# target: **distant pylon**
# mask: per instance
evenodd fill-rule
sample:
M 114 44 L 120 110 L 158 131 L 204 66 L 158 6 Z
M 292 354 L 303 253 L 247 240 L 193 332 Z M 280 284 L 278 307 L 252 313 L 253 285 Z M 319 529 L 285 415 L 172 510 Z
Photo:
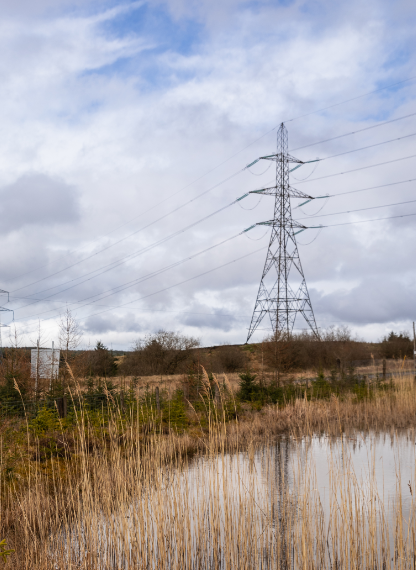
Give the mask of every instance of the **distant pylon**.
M 288 135 L 287 130 L 282 122 L 277 133 L 277 154 L 260 158 L 276 161 L 276 183 L 274 187 L 255 192 L 275 196 L 274 216 L 272 220 L 259 224 L 271 226 L 271 234 L 265 263 L 247 338 L 247 343 L 267 313 L 269 316 L 274 334 L 284 333 L 288 335 L 292 333 L 296 317 L 298 313 L 302 314 L 315 336 L 319 339 L 319 335 L 300 259 L 295 236 L 300 231 L 294 232 L 300 227 L 302 232 L 305 227 L 293 220 L 292 215 L 290 197 L 313 198 L 289 186 L 289 162 L 303 164 L 303 161 L 296 159 L 288 154 Z
M 8 326 L 7 325 L 3 325 L 1 321 L 1 313 L 4 312 L 13 312 L 13 319 L 14 317 L 14 312 L 10 309 L 0 306 L 0 361 L 2 360 L 3 356 L 2 335 L 2 327 Z M 0 300 L 3 296 L 7 296 L 7 302 L 9 302 L 9 293 L 6 291 L 0 289 Z

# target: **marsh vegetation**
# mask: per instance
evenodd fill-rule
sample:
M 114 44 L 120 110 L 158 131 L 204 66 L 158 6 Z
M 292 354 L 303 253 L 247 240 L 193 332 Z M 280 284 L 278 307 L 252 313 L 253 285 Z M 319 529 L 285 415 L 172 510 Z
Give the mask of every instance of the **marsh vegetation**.
M 337 362 L 340 348 L 349 349 L 341 340 L 330 367 L 281 369 L 278 375 L 265 355 L 267 346 L 239 350 L 245 360 L 241 369 L 221 375 L 208 367 L 214 351 L 197 352 L 197 346 L 170 347 L 164 361 L 169 367 L 176 350 L 184 351 L 175 361 L 188 369 L 173 376 L 152 367 L 159 359 L 145 355 L 153 376 L 120 375 L 121 363 L 102 345 L 89 354 L 68 351 L 64 380 L 59 377 L 49 391 L 42 385 L 35 402 L 27 376 L 26 351 L 10 348 L 3 362 L 0 493 L 0 536 L 14 552 L 6 557 L 5 567 L 44 570 L 52 568 L 119 569 L 139 568 L 182 569 L 251 569 L 414 568 L 416 519 L 414 506 L 416 387 L 405 358 L 388 361 L 389 374 L 384 376 L 375 358 L 360 369 Z M 93 375 L 93 366 L 105 364 L 111 373 Z M 357 448 L 364 449 L 365 461 L 354 461 Z M 140 346 L 133 358 L 141 360 L 147 347 Z M 380 481 L 380 473 L 390 482 L 387 494 Z M 65 415 L 57 402 L 66 397 Z

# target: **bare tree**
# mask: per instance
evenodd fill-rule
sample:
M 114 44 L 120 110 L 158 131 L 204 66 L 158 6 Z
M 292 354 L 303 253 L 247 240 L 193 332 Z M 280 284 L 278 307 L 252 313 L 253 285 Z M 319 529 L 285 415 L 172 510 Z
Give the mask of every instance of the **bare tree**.
M 127 354 L 121 366 L 122 373 L 133 374 L 151 375 L 174 374 L 181 366 L 183 367 L 190 356 L 192 349 L 198 347 L 200 343 L 198 339 L 181 335 L 177 333 L 169 331 L 160 330 L 152 334 L 148 334 L 144 339 L 136 341 L 133 351 Z
M 82 336 L 81 330 L 78 322 L 72 314 L 71 310 L 67 308 L 64 314 L 61 315 L 59 323 L 59 345 L 66 364 L 69 364 L 70 360 L 71 352 L 75 350 L 79 346 Z M 66 366 L 63 373 L 63 388 L 65 389 L 68 371 L 67 371 Z
M 22 393 L 25 395 L 31 387 L 32 383 L 30 379 L 31 368 L 30 363 L 30 354 L 21 348 L 23 342 L 20 334 L 15 324 L 9 330 L 9 341 L 8 345 L 4 350 L 4 359 L 0 371 L 0 399 L 9 400 L 14 400 L 18 399 L 15 387 L 15 382 L 17 382 Z

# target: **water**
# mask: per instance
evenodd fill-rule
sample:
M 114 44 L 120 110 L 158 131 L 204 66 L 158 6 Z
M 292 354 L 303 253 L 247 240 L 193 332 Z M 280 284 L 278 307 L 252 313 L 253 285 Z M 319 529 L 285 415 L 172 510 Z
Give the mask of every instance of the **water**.
M 283 569 L 326 568 L 413 568 L 414 536 L 416 525 L 414 498 L 416 457 L 415 433 L 410 431 L 399 434 L 359 434 L 334 438 L 324 436 L 298 439 L 287 437 L 256 449 L 250 445 L 247 452 L 199 457 L 184 469 L 161 469 L 147 486 L 138 487 L 136 500 L 109 516 L 99 505 L 88 529 L 81 525 L 64 536 L 65 556 L 81 566 L 93 551 L 97 569 L 129 568 L 233 570 L 242 568 Z
M 280 440 L 276 445 L 258 450 L 255 455 L 255 466 L 259 483 L 268 486 L 270 477 L 278 478 L 283 466 L 288 487 L 293 488 L 303 469 L 313 470 L 316 477 L 316 488 L 319 493 L 324 510 L 328 512 L 331 490 L 330 471 L 335 468 L 338 474 L 353 477 L 364 492 L 371 487 L 372 492 L 377 493 L 386 510 L 390 520 L 399 495 L 402 501 L 404 515 L 408 515 L 415 486 L 416 452 L 416 441 L 413 431 L 399 434 L 373 433 L 331 438 L 325 436 L 297 439 L 289 438 Z M 271 456 L 275 461 L 274 472 L 266 468 Z

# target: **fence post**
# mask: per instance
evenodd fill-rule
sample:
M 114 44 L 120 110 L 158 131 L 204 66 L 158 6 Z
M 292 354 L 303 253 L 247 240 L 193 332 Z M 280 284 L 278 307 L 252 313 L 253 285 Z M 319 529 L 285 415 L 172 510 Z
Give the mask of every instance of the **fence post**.
M 55 401 L 59 417 L 61 418 L 65 417 L 63 415 L 63 398 L 61 397 L 62 398 L 57 398 Z
M 57 399 L 56 402 L 59 417 L 64 418 L 67 416 L 67 400 L 65 395 L 62 397 Z
M 342 359 L 338 358 L 336 360 L 337 366 L 337 370 L 339 374 L 341 371 L 341 360 Z
M 52 341 L 52 345 L 51 364 L 50 376 L 49 387 L 49 391 L 51 391 L 52 386 L 52 382 L 54 370 L 54 341 Z
M 37 341 L 37 348 L 36 367 L 35 387 L 35 407 L 37 408 L 38 389 L 39 375 L 39 338 Z
M 156 407 L 158 414 L 160 411 L 160 400 L 159 387 L 157 386 L 156 385 L 155 392 Z
M 386 359 L 383 359 L 382 364 L 382 372 L 383 380 L 387 379 L 386 378 Z

